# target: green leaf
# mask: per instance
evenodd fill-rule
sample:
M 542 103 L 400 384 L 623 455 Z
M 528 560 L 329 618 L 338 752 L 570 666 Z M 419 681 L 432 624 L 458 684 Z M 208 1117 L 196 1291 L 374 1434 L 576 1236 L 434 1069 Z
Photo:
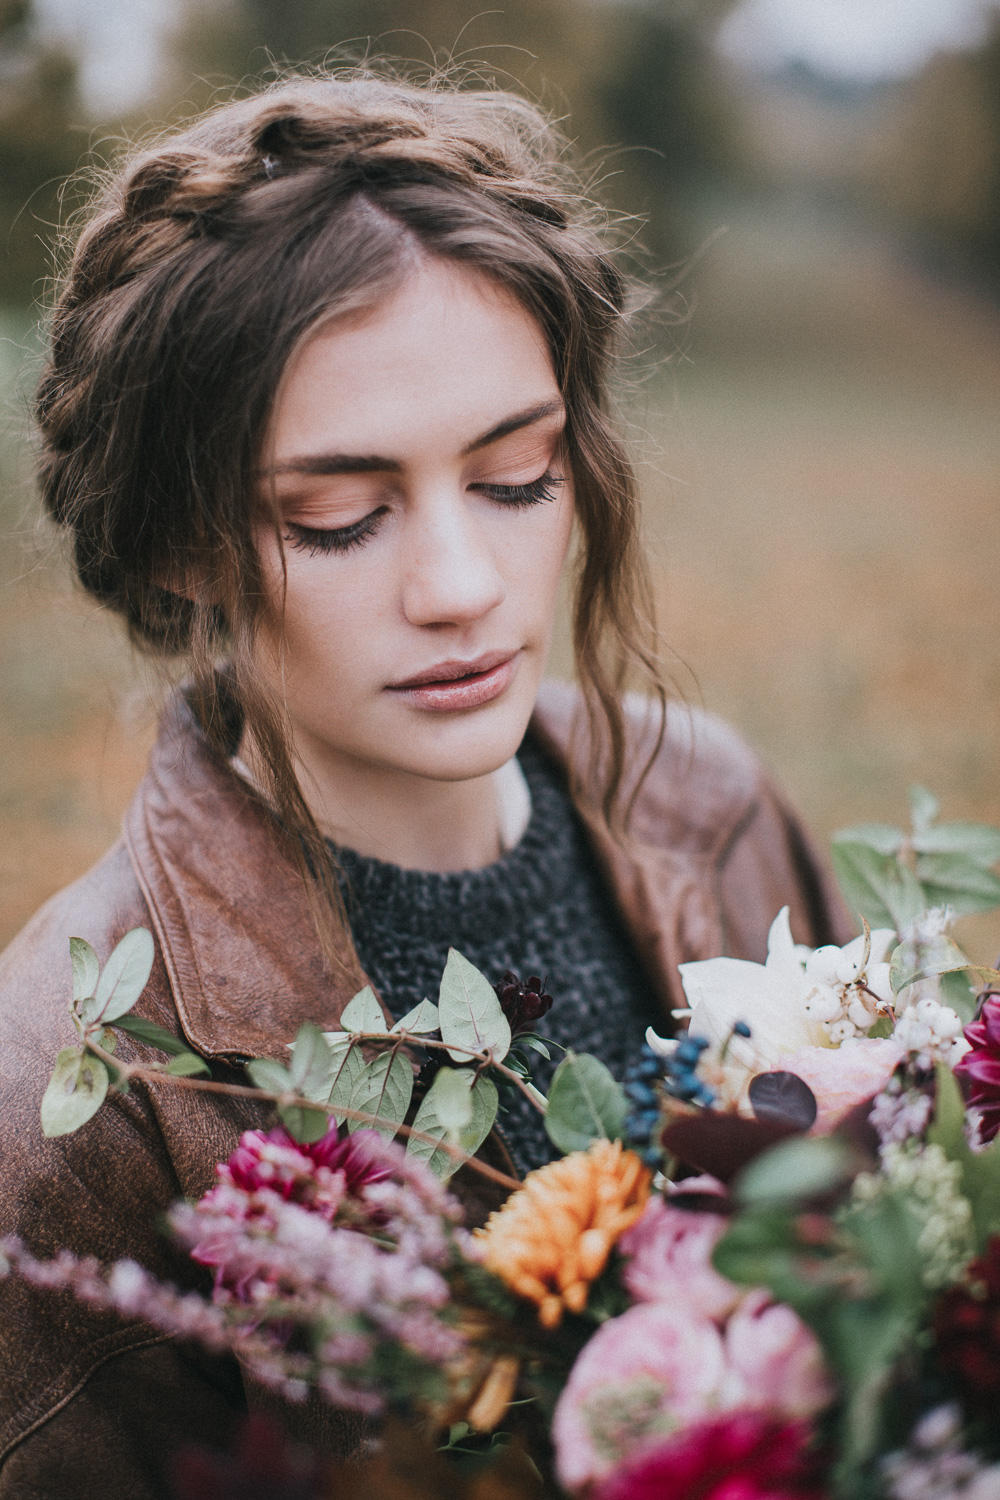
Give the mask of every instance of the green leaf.
M 962 1174 L 962 1191 L 971 1206 L 977 1242 L 977 1253 L 982 1253 L 989 1238 L 997 1233 L 1000 1226 L 1000 1134 L 983 1151 L 972 1152 L 965 1138 L 965 1103 L 958 1083 L 950 1067 L 939 1062 L 936 1069 L 935 1115 L 927 1134 L 928 1141 L 938 1144 L 951 1160 L 958 1163 Z
M 796 1138 L 780 1143 L 756 1158 L 739 1174 L 734 1185 L 734 1193 L 738 1202 L 747 1205 L 789 1205 L 831 1190 L 844 1180 L 850 1161 L 849 1147 L 835 1137 Z
M 94 949 L 86 940 L 76 937 L 70 937 L 69 942 L 73 979 L 73 1004 L 78 1007 L 86 1000 L 92 997 L 98 982 L 100 970 L 98 957 Z
M 906 939 L 895 948 L 890 958 L 890 981 L 893 992 L 897 994 L 920 979 L 963 970 L 969 967 L 970 961 L 958 946 L 943 933 L 928 942 L 918 942 L 912 939 Z
M 536 1034 L 528 1033 L 522 1033 L 516 1037 L 516 1044 L 518 1048 L 527 1048 L 537 1053 L 547 1060 L 551 1060 L 551 1054 L 549 1047 L 543 1039 Z
M 305 1144 L 320 1140 L 330 1127 L 330 1119 L 325 1110 L 312 1109 L 296 1105 L 287 1105 L 278 1107 L 279 1117 L 291 1136 L 297 1141 Z
M 449 951 L 440 987 L 439 1014 L 441 1037 L 453 1058 L 460 1062 L 469 1060 L 469 1050 L 476 1052 L 492 1051 L 494 1061 L 501 1062 L 506 1055 L 511 1043 L 510 1027 L 493 987 L 485 976 L 460 953 L 452 947 Z
M 293 1092 L 289 1071 L 281 1064 L 270 1058 L 259 1058 L 248 1061 L 246 1071 L 256 1087 L 269 1093 L 282 1094 Z
M 499 1096 L 495 1084 L 485 1076 L 476 1077 L 470 1069 L 451 1069 L 443 1067 L 439 1070 L 413 1121 L 413 1128 L 458 1146 L 469 1155 L 474 1154 L 491 1130 L 498 1110 Z M 444 1179 L 449 1178 L 462 1163 L 428 1142 L 411 1138 L 407 1144 L 407 1153 L 427 1163 L 435 1174 Z
M 405 1032 L 420 1035 L 426 1035 L 437 1031 L 439 1027 L 438 1007 L 426 999 L 422 999 L 419 1004 L 392 1026 L 391 1031 L 395 1033 Z
M 1000 831 L 988 825 L 966 822 L 953 822 L 938 825 L 928 829 L 914 837 L 913 844 L 917 852 L 923 854 L 963 854 L 984 867 L 990 867 L 1000 862 Z
M 836 1271 L 827 1270 L 823 1260 L 817 1256 L 806 1261 L 796 1243 L 792 1216 L 782 1208 L 756 1207 L 733 1216 L 712 1254 L 712 1264 L 720 1273 L 739 1285 L 768 1286 L 776 1299 L 787 1303 L 814 1322 L 816 1309 L 827 1304 L 836 1293 Z
M 128 1015 L 120 1018 L 114 1023 L 117 1030 L 123 1031 L 137 1039 L 166 1053 L 171 1056 L 176 1056 L 189 1051 L 186 1042 L 154 1023 L 140 1017 Z
M 184 1051 L 175 1056 L 166 1067 L 166 1073 L 173 1076 L 210 1076 L 210 1069 L 204 1058 L 192 1052 Z
M 924 835 L 939 814 L 939 800 L 927 789 L 919 785 L 912 785 L 909 791 L 910 814 L 915 835 Z
M 889 824 L 875 823 L 867 823 L 836 831 L 834 837 L 835 841 L 857 844 L 873 850 L 882 856 L 896 856 L 902 849 L 906 841 L 904 831 Z
M 102 971 L 93 998 L 81 1006 L 81 1014 L 85 1020 L 109 1024 L 128 1012 L 138 1000 L 148 981 L 155 954 L 153 939 L 148 929 L 140 927 L 130 930 L 116 945 Z
M 408 1057 L 403 1052 L 385 1052 L 365 1065 L 363 1072 L 354 1085 L 348 1103 L 348 1108 L 379 1117 L 379 1124 L 371 1126 L 391 1139 L 407 1113 L 413 1089 L 413 1071 Z M 350 1120 L 347 1127 L 350 1132 L 369 1127 L 367 1121 Z
M 366 986 L 348 1002 L 340 1018 L 341 1026 L 345 1031 L 358 1032 L 384 1033 L 388 1030 L 385 1014 L 371 986 Z
M 957 915 L 988 911 L 1000 905 L 1000 877 L 992 873 L 971 857 L 961 854 L 926 854 L 918 856 L 916 863 L 916 876 L 923 888 L 926 906 L 949 905 Z
M 312 1023 L 306 1022 L 299 1030 L 292 1046 L 289 1072 L 292 1088 L 298 1093 L 309 1099 L 325 1103 L 329 1098 L 336 1070 L 336 1059 L 321 1030 Z
M 341 1032 L 329 1032 L 323 1034 L 332 1055 L 333 1073 L 330 1091 L 326 1102 L 332 1107 L 336 1118 L 342 1121 L 342 1115 L 336 1112 L 348 1106 L 356 1082 L 364 1072 L 366 1064 L 361 1046 L 354 1042 L 350 1034 Z
M 832 858 L 836 875 L 848 905 L 867 920 L 871 926 L 892 927 L 899 930 L 921 913 L 927 904 L 919 883 L 911 870 L 899 863 L 894 857 L 881 854 L 869 846 L 836 834 L 831 847 Z
M 603 1063 L 590 1054 L 579 1055 L 570 1051 L 555 1071 L 550 1088 L 545 1117 L 546 1132 L 555 1145 L 565 1153 L 584 1149 L 596 1138 L 621 1139 L 627 1107 L 624 1091 Z
M 101 1061 L 77 1048 L 66 1048 L 59 1052 L 54 1069 L 41 1103 L 41 1123 L 44 1136 L 51 1138 L 74 1132 L 94 1115 L 105 1098 L 109 1083 L 109 1074 Z

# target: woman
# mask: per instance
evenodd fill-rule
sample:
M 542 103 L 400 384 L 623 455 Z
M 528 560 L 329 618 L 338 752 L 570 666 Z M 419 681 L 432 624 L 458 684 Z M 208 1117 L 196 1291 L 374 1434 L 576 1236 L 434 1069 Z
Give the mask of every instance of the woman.
M 497 981 L 507 969 L 543 975 L 556 1000 L 544 1026 L 556 1040 L 600 1053 L 619 1075 L 647 1025 L 678 999 L 676 963 L 723 952 L 760 959 L 769 922 L 786 901 L 801 941 L 827 940 L 832 907 L 802 834 L 741 744 L 716 724 L 622 706 L 630 678 L 661 704 L 629 464 L 608 420 L 606 383 L 625 320 L 625 285 L 536 111 L 508 95 L 426 90 L 355 76 L 296 81 L 223 108 L 125 165 L 81 234 L 56 310 L 38 405 L 44 502 L 71 535 L 83 586 L 124 617 L 140 645 L 187 660 L 190 684 L 172 705 L 119 846 L 26 928 L 3 960 L 3 1222 L 44 1253 L 63 1245 L 110 1260 L 129 1254 L 164 1276 L 192 1277 L 156 1233 L 155 1218 L 177 1194 L 198 1196 L 257 1112 L 244 1103 L 190 1102 L 163 1088 L 117 1095 L 81 1134 L 44 1142 L 37 1109 L 52 1060 L 69 1030 L 67 937 L 85 936 L 103 956 L 130 926 L 152 928 L 158 956 L 140 1012 L 186 1038 L 223 1077 L 247 1055 L 278 1055 L 305 1019 L 330 1027 L 366 978 L 397 1017 L 435 984 L 452 943 Z M 1 1496 L 164 1495 L 167 1458 L 180 1440 L 222 1441 L 249 1399 L 234 1365 L 5 1283 Z M 574 630 L 579 692 L 540 683 L 561 579 L 573 547 Z M 547 1142 L 534 1120 L 512 1114 L 483 1150 L 511 1168 L 544 1160 Z M 100 1453 L 99 1479 L 82 1459 Z

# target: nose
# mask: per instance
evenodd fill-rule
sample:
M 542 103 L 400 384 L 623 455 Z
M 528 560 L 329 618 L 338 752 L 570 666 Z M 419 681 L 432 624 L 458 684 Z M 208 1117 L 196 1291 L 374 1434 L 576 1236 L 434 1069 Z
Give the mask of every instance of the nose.
M 476 514 L 475 507 L 458 498 L 438 500 L 416 509 L 405 547 L 402 605 L 405 618 L 414 625 L 463 624 L 483 617 L 503 601 L 507 589 L 482 518 Z

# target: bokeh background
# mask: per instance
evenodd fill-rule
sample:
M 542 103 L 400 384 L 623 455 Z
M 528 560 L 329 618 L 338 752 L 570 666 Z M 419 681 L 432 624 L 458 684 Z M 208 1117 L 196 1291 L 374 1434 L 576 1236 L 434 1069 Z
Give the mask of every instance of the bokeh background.
M 82 163 L 101 165 L 128 139 L 189 113 L 283 64 L 388 54 L 432 67 L 452 59 L 541 100 L 563 121 L 607 198 L 644 246 L 641 263 L 656 292 L 623 403 L 641 473 L 669 668 L 682 695 L 732 719 L 754 743 L 820 835 L 862 818 L 904 819 L 908 784 L 931 786 L 949 816 L 1000 821 L 1000 610 L 996 604 L 1000 527 L 1000 14 L 996 0 L 502 0 L 253 0 L 0 0 L 0 945 L 50 892 L 83 870 L 113 838 L 152 737 L 156 680 L 125 648 L 117 628 L 73 591 L 58 547 L 39 525 L 31 488 L 27 404 L 38 361 L 35 325 L 47 299 L 55 226 L 70 217 L 79 195 L 64 179 Z M 984 917 L 965 938 L 982 959 L 1000 950 L 1000 922 Z

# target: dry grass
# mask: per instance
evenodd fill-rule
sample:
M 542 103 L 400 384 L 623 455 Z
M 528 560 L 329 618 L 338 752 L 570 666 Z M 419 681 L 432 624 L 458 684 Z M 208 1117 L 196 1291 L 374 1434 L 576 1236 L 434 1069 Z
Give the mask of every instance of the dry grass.
M 996 310 L 932 284 L 884 247 L 823 225 L 772 226 L 743 216 L 694 274 L 699 299 L 686 354 L 647 386 L 635 409 L 666 640 L 678 655 L 676 678 L 686 694 L 740 724 L 820 833 L 864 817 L 904 817 L 906 785 L 920 780 L 940 794 L 947 815 L 1000 821 L 1000 661 L 995 581 L 1000 545 L 999 331 Z M 8 442 L 4 474 L 7 538 L 0 603 L 3 768 L 0 781 L 0 943 L 14 933 L 44 897 L 85 867 L 110 841 L 147 753 L 152 715 L 134 705 L 142 681 L 113 627 L 74 594 L 52 562 L 31 562 L 17 520 L 22 502 Z M 1000 946 L 1000 923 L 990 917 L 974 925 L 972 944 L 984 958 Z

